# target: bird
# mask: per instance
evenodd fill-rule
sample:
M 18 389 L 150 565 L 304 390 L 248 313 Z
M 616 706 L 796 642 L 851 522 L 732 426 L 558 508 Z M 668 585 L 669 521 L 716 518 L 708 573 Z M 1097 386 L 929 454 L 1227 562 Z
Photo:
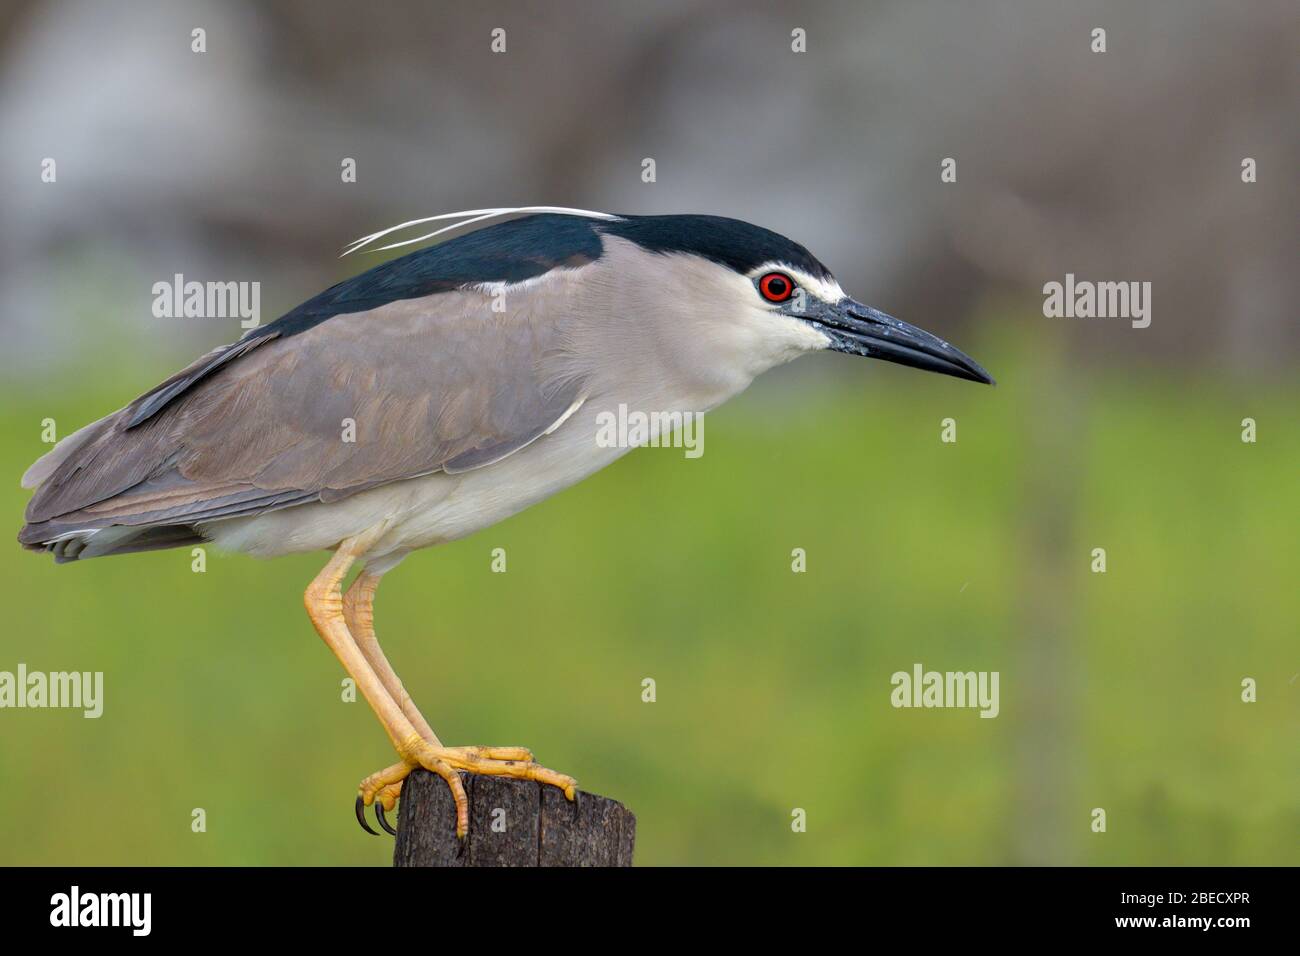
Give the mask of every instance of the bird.
M 27 470 L 21 483 L 32 490 L 18 542 L 61 563 L 200 544 L 266 559 L 305 551 L 330 554 L 303 594 L 309 620 L 373 709 L 399 759 L 361 780 L 355 802 L 357 821 L 371 834 L 364 810 L 371 805 L 384 831 L 408 774 L 420 767 L 445 779 L 454 798 L 457 837 L 466 838 L 470 817 L 460 771 L 537 781 L 576 799 L 575 778 L 540 765 L 525 746 L 444 746 L 380 649 L 372 610 L 380 580 L 413 551 L 468 537 L 580 481 L 631 450 L 596 438 L 601 416 L 616 408 L 703 414 L 742 392 L 759 374 L 808 353 L 841 352 L 988 384 L 995 381 L 976 361 L 936 336 L 853 299 L 805 247 L 775 232 L 737 219 L 701 214 L 627 215 L 551 206 L 473 209 L 417 219 L 357 239 L 343 255 L 421 245 L 329 288 L 281 316 L 209 352 L 122 408 L 65 437 Z M 389 237 L 428 222 L 450 222 L 421 237 L 376 245 Z

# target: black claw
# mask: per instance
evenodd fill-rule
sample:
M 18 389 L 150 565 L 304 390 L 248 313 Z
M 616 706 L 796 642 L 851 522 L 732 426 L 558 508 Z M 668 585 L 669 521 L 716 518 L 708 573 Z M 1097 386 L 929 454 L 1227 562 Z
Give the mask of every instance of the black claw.
M 397 836 L 397 831 L 388 823 L 383 806 L 377 799 L 374 805 L 376 817 L 379 824 L 386 832 L 395 837 Z
M 379 834 L 368 825 L 365 815 L 365 805 L 362 796 L 358 795 L 355 806 L 357 819 L 363 830 L 373 835 L 378 836 Z

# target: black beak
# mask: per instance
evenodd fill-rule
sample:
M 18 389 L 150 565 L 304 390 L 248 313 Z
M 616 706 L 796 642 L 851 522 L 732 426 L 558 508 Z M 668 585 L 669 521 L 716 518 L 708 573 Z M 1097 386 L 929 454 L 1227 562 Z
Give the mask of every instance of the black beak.
M 870 307 L 847 298 L 805 317 L 831 339 L 833 350 L 882 360 L 986 384 L 995 384 L 994 379 L 973 359 L 934 335 Z

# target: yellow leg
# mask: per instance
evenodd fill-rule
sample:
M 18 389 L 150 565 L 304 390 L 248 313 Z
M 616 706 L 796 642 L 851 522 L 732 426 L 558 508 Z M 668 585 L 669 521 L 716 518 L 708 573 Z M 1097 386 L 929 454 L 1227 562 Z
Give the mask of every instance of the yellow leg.
M 381 682 L 420 735 L 433 746 L 442 747 L 441 742 L 421 714 L 383 653 L 373 627 L 373 602 L 381 576 L 363 570 L 343 596 L 343 610 L 347 627 L 367 661 L 378 676 Z
M 340 583 L 353 563 L 365 550 L 365 542 L 358 539 L 346 540 L 307 589 L 304 600 L 313 625 L 356 684 L 385 729 L 401 761 L 365 779 L 360 786 L 359 799 L 368 806 L 378 797 L 389 810 L 402 781 L 417 765 L 438 774 L 450 785 L 456 805 L 457 835 L 463 837 L 468 831 L 468 802 L 457 770 L 535 780 L 560 787 L 571 801 L 575 797 L 576 783 L 572 778 L 534 764 L 527 749 L 479 747 L 444 748 L 429 729 L 429 740 L 417 727 L 398 700 L 406 696 L 396 675 L 383 657 L 369 625 L 376 576 L 362 588 L 353 604 L 353 619 L 359 624 L 365 623 L 374 645 L 375 662 L 383 661 L 382 669 L 375 667 L 349 629 Z M 380 675 L 382 671 L 391 676 L 392 687 Z M 425 730 L 429 726 L 420 718 Z
M 382 575 L 363 570 L 343 595 L 343 611 L 347 628 L 369 664 L 385 688 L 420 735 L 433 746 L 443 748 L 442 743 L 422 715 L 384 654 L 374 629 L 373 604 Z M 533 762 L 532 752 L 525 747 L 450 747 L 445 749 L 464 758 L 476 757 L 508 761 Z M 392 810 L 400 793 L 402 779 L 384 786 L 375 794 L 375 800 L 387 810 Z

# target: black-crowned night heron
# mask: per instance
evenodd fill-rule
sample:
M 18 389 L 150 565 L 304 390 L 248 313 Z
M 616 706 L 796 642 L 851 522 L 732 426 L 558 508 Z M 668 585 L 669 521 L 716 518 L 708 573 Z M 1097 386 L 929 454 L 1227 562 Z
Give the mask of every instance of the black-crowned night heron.
M 377 266 L 316 296 L 275 321 L 211 352 L 130 404 L 67 437 L 28 470 L 22 484 L 35 489 L 19 539 L 29 549 L 51 551 L 59 562 L 200 543 L 263 557 L 318 550 L 335 552 L 305 593 L 310 619 L 380 719 L 400 760 L 361 781 L 356 813 L 372 803 L 391 810 L 409 771 L 421 766 L 445 778 L 456 798 L 458 834 L 468 828 L 467 801 L 457 770 L 537 780 L 575 795 L 574 779 L 538 765 L 523 747 L 444 747 L 410 698 L 379 647 L 372 625 L 372 604 L 379 580 L 409 553 L 481 530 L 573 484 L 619 458 L 629 448 L 597 439 L 599 416 L 621 406 L 644 412 L 705 412 L 741 392 L 760 373 L 800 355 L 829 348 L 991 384 L 991 377 L 969 357 L 934 336 L 847 297 L 828 270 L 802 246 L 771 231 L 732 219 L 700 215 L 624 216 L 534 207 L 429 217 L 394 229 L 438 219 L 478 230 Z M 340 584 L 356 562 L 364 568 L 344 594 Z M 374 243 L 393 229 L 361 239 L 350 252 Z

